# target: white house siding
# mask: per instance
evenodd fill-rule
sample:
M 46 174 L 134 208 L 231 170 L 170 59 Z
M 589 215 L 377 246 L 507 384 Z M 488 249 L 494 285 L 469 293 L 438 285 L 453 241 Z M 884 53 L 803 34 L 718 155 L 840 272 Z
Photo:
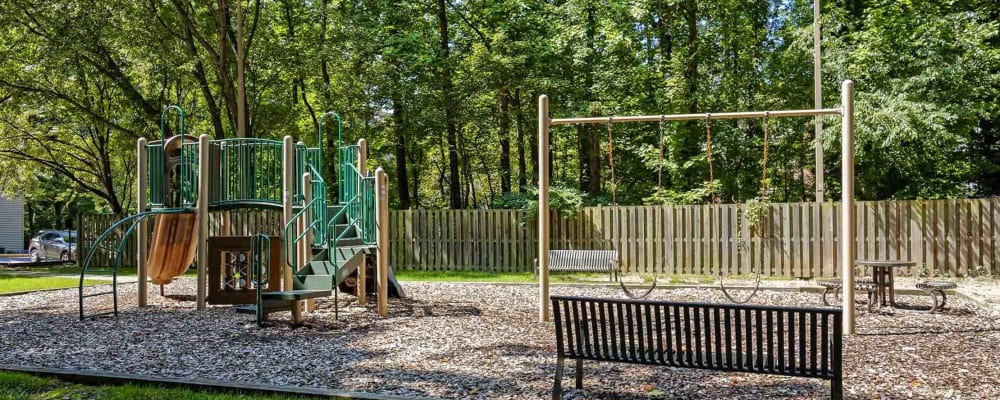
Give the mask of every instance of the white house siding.
M 16 198 L 12 199 L 0 196 L 0 246 L 10 252 L 23 250 L 24 208 L 23 198 Z

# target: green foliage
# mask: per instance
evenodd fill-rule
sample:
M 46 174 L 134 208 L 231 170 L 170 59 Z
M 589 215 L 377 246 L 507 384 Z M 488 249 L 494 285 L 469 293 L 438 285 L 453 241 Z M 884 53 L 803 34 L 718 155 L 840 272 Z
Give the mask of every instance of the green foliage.
M 564 217 L 574 218 L 584 205 L 585 197 L 579 190 L 559 184 L 553 184 L 549 190 L 549 208 L 559 213 Z M 499 209 L 525 209 L 529 218 L 533 220 L 538 211 L 538 188 L 533 186 L 522 188 L 521 192 L 505 194 L 495 197 L 491 207 Z
M 558 213 L 565 218 L 575 218 L 583 206 L 583 196 L 581 192 L 574 188 L 556 184 L 549 187 L 549 208 Z M 534 219 L 538 212 L 538 188 L 532 188 L 528 190 L 530 196 L 525 207 L 529 218 Z
M 447 207 L 457 191 L 463 207 L 528 207 L 533 183 L 538 95 L 551 97 L 551 117 L 685 113 L 812 108 L 812 2 L 668 1 L 567 1 L 481 0 L 444 3 L 378 0 L 358 2 L 265 0 L 245 3 L 243 37 L 236 37 L 236 9 L 221 10 L 212 2 L 141 2 L 118 0 L 71 0 L 52 2 L 7 0 L 0 7 L 0 137 L 0 177 L 4 192 L 26 192 L 36 201 L 88 202 L 78 207 L 127 213 L 134 203 L 135 139 L 158 136 L 159 113 L 166 104 L 180 104 L 188 111 L 190 134 L 279 138 L 288 134 L 313 146 L 318 114 L 333 109 L 344 117 L 345 143 L 368 139 L 371 164 L 383 166 L 394 180 L 393 202 L 413 207 Z M 857 104 L 857 193 L 862 199 L 955 197 L 1000 194 L 1000 44 L 997 2 L 912 0 L 904 2 L 825 2 L 823 10 L 823 106 L 838 106 L 840 81 L 855 80 Z M 616 123 L 613 127 L 616 201 L 620 204 L 688 204 L 709 202 L 706 123 Z M 556 127 L 551 135 L 553 180 L 584 192 L 583 205 L 610 204 L 609 136 L 602 124 L 588 128 Z M 759 196 L 764 140 L 760 119 L 712 122 L 713 177 L 717 194 L 725 202 L 740 202 Z M 813 121 L 808 117 L 770 121 L 768 174 L 773 202 L 811 200 L 815 182 Z M 822 130 L 828 199 L 839 196 L 839 121 L 830 117 Z M 234 39 L 246 49 L 246 100 L 238 98 Z M 30 192 L 59 175 L 69 190 Z M 247 130 L 236 133 L 238 104 L 246 102 Z M 326 160 L 335 160 L 335 137 L 329 135 Z M 224 31 L 219 28 L 220 15 L 228 17 Z M 332 167 L 323 176 L 334 182 Z M 515 193 L 504 193 L 507 180 Z

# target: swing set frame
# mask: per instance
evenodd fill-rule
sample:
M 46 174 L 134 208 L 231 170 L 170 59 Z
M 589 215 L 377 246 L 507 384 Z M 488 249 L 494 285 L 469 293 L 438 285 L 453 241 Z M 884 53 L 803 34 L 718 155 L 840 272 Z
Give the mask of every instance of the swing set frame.
M 538 254 L 547 255 L 550 248 L 550 211 L 549 207 L 550 163 L 549 155 L 550 127 L 558 125 L 596 124 L 607 124 L 633 122 L 668 122 L 673 121 L 810 117 L 840 116 L 842 120 L 841 129 L 841 169 L 842 189 L 841 194 L 840 255 L 843 285 L 843 335 L 855 334 L 854 270 L 852 261 L 856 258 L 854 200 L 855 117 L 854 98 L 854 83 L 850 80 L 842 82 L 841 103 L 838 108 L 825 108 L 793 110 L 706 113 L 657 115 L 562 118 L 552 119 L 549 113 L 549 97 L 543 94 L 539 98 L 538 156 Z M 549 300 L 549 263 L 547 257 L 538 256 L 539 300 L 539 321 L 546 322 L 551 320 Z

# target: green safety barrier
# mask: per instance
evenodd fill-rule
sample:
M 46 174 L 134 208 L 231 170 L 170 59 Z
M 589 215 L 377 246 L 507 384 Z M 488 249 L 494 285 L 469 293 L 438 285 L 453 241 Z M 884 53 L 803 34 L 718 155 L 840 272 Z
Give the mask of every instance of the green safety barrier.
M 223 207 L 256 204 L 281 207 L 284 185 L 282 162 L 283 154 L 283 142 L 274 140 L 251 138 L 231 138 L 210 141 L 209 163 L 213 171 L 218 170 L 218 175 L 212 174 L 209 185 L 209 205 L 213 207 Z

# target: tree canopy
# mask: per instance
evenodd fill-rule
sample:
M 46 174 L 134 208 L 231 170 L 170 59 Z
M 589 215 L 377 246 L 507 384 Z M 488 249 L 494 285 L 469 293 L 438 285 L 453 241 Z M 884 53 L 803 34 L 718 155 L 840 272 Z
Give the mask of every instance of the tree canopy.
M 135 139 L 158 136 L 159 115 L 167 103 L 186 108 L 191 132 L 220 138 L 240 136 L 274 138 L 290 135 L 313 144 L 319 115 L 332 109 L 344 117 L 345 141 L 369 140 L 371 158 L 392 176 L 394 207 L 502 207 L 522 205 L 536 179 L 537 97 L 547 93 L 554 117 L 812 108 L 812 2 L 728 0 L 377 0 L 355 1 L 323 0 L 5 0 L 0 9 L 0 174 L 2 190 L 35 197 L 87 198 L 96 208 L 122 214 L 133 207 Z M 857 89 L 857 194 L 862 199 L 966 197 L 1000 195 L 1000 4 L 986 0 L 837 0 L 823 3 L 823 102 L 828 108 L 838 105 L 840 81 L 853 79 Z M 812 201 L 816 175 L 812 118 L 712 122 L 714 187 L 724 201 L 746 201 L 759 194 L 765 127 L 768 131 L 768 198 L 773 201 Z M 710 201 L 705 122 L 613 125 L 617 201 L 622 204 L 696 203 Z M 552 129 L 553 180 L 566 189 L 580 191 L 585 204 L 609 203 L 608 128 L 595 125 Z M 828 199 L 839 195 L 839 120 L 827 119 L 822 137 Z M 335 158 L 336 135 L 327 136 L 327 161 Z

